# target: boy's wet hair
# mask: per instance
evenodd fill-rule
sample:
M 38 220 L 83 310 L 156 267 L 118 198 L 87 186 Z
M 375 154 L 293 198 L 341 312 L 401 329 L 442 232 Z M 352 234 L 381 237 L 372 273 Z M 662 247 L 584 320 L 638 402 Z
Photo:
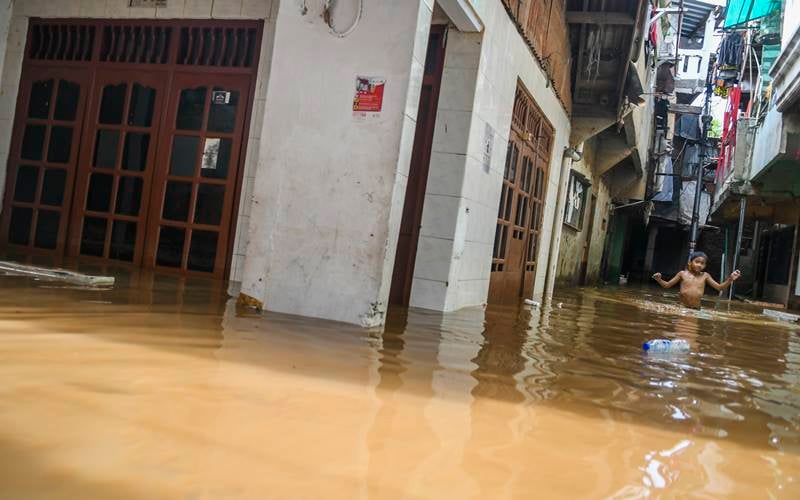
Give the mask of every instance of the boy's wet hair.
M 701 257 L 707 262 L 708 262 L 708 257 L 705 252 L 699 251 L 695 251 L 690 253 L 689 258 L 689 262 Z

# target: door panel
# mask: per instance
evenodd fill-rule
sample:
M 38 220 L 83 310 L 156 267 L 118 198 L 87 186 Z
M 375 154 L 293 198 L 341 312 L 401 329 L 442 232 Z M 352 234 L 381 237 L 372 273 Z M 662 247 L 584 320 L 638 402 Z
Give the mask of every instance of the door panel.
M 102 70 L 97 73 L 93 96 L 88 111 L 79 166 L 69 243 L 69 255 L 95 257 L 139 264 L 144 252 L 148 201 L 154 176 L 158 132 L 165 94 L 165 78 L 163 72 L 139 72 Z
M 224 270 L 232 220 L 233 206 L 244 128 L 246 105 L 249 101 L 249 78 L 235 75 L 203 74 L 179 74 L 174 77 L 169 106 L 160 137 L 155 183 L 150 202 L 150 218 L 148 223 L 145 265 L 168 269 L 221 277 Z
M 80 138 L 89 80 L 85 72 L 73 69 L 37 68 L 33 71 L 27 70 L 22 76 L 9 161 L 0 238 L 2 243 L 33 250 L 50 251 L 60 254 L 63 250 L 69 216 L 72 188 L 74 183 Z
M 553 131 L 527 92 L 519 85 L 516 94 L 495 235 L 489 292 L 489 303 L 516 303 L 523 297 L 528 297 L 532 295 L 537 263 L 536 258 L 539 248 L 541 224 L 546 191 L 548 166 L 552 147 Z

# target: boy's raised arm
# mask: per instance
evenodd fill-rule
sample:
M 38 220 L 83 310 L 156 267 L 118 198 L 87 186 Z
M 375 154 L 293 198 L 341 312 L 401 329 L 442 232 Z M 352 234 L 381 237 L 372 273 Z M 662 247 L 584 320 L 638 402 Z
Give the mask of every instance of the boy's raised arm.
M 741 272 L 739 270 L 735 270 L 723 283 L 719 283 L 712 278 L 710 274 L 706 273 L 706 282 L 710 285 L 716 290 L 721 291 L 726 289 L 735 281 L 741 276 Z
M 661 273 L 655 273 L 652 277 L 664 288 L 670 288 L 674 286 L 681 280 L 682 276 L 682 272 L 678 272 L 672 279 L 668 281 L 663 280 Z

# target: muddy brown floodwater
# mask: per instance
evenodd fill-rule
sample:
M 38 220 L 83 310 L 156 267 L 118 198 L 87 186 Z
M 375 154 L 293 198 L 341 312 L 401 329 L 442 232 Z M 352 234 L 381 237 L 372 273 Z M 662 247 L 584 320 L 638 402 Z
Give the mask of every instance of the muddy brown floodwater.
M 677 299 L 654 289 L 587 289 L 562 292 L 542 309 L 495 308 L 466 310 L 453 314 L 393 311 L 384 332 L 372 332 L 344 325 L 271 314 L 259 316 L 236 309 L 221 284 L 139 275 L 120 278 L 113 290 L 95 290 L 0 275 L 0 497 L 12 499 L 57 499 L 398 498 L 683 497 L 800 498 L 800 344 L 795 327 L 763 318 L 756 309 L 709 302 L 702 313 L 689 313 L 673 305 Z M 675 357 L 643 356 L 640 344 L 648 338 L 678 336 L 691 340 L 692 353 Z

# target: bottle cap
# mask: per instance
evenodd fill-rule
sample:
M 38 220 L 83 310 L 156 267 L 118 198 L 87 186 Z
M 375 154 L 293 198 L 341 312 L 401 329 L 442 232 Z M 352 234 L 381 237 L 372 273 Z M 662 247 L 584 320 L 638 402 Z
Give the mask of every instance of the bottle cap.
M 642 346 L 644 351 L 648 351 L 650 347 L 649 343 L 648 342 L 644 342 Z

